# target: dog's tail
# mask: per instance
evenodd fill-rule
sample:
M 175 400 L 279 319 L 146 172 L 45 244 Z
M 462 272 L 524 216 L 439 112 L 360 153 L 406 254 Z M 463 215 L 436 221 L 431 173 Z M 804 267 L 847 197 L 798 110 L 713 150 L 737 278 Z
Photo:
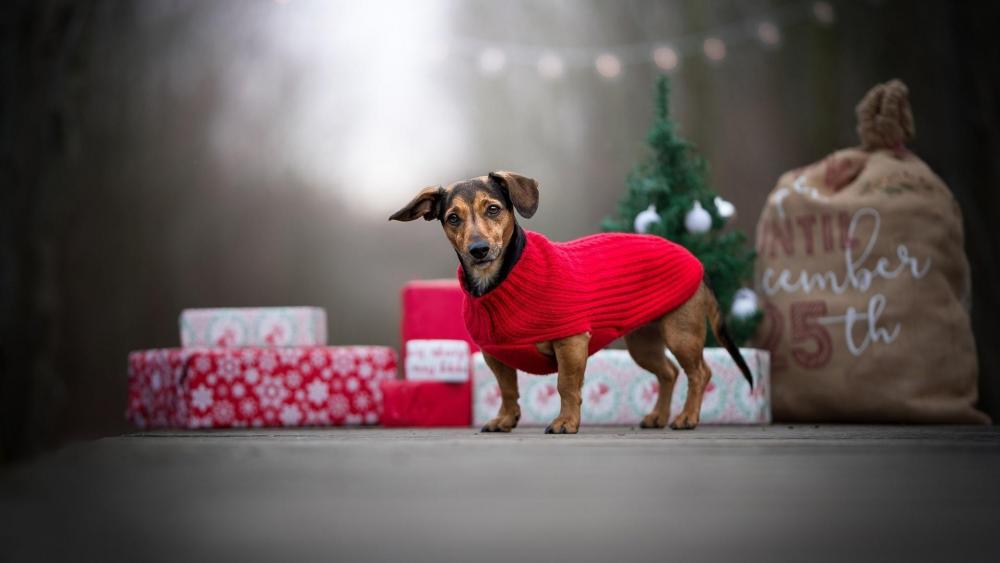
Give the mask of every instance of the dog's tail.
M 748 382 L 752 390 L 753 386 L 753 378 L 749 368 L 736 345 L 729 334 L 717 299 L 706 276 L 704 283 L 708 291 L 710 304 L 708 314 L 710 325 L 717 341 L 722 344 L 739 368 Z

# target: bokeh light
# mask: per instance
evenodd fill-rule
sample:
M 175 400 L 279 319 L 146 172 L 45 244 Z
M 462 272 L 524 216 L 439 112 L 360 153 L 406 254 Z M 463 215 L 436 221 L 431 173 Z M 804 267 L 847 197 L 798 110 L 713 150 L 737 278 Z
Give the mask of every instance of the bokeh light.
M 773 22 L 765 21 L 759 24 L 757 28 L 757 38 L 765 45 L 771 47 L 777 46 L 781 40 L 781 34 L 779 29 Z
M 479 55 L 479 67 L 483 74 L 490 76 L 498 74 L 505 68 L 507 61 L 505 53 L 501 50 L 497 48 L 487 48 Z
M 659 46 L 653 50 L 653 59 L 655 64 L 661 69 L 665 71 L 671 71 L 676 69 L 679 63 L 679 57 L 676 51 L 671 46 Z
M 556 79 L 562 77 L 565 71 L 565 66 L 561 57 L 553 53 L 549 52 L 542 55 L 539 59 L 537 65 L 537 70 L 542 77 L 548 79 Z
M 727 53 L 727 48 L 725 42 L 719 38 L 715 37 L 709 37 L 703 41 L 703 51 L 705 55 L 710 61 L 719 62 L 725 58 Z
M 836 19 L 833 6 L 829 2 L 823 1 L 818 1 L 813 4 L 813 15 L 818 22 L 825 25 L 832 25 Z
M 595 67 L 597 71 L 603 78 L 610 79 L 616 78 L 621 74 L 622 68 L 622 63 L 618 57 L 609 53 L 603 53 L 596 58 L 595 63 Z

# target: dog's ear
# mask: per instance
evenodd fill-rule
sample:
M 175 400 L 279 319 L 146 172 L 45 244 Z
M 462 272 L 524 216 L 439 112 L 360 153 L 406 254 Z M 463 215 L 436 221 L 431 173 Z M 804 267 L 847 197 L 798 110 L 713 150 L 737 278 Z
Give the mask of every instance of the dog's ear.
M 412 221 L 420 217 L 428 221 L 438 219 L 440 215 L 440 206 L 443 202 L 445 191 L 441 186 L 433 186 L 422 189 L 407 205 L 389 217 L 390 221 L 394 220 L 399 221 Z
M 510 171 L 496 171 L 489 173 L 489 178 L 497 183 L 506 190 L 513 205 L 524 218 L 531 218 L 537 210 L 539 197 L 538 182 L 531 178 Z

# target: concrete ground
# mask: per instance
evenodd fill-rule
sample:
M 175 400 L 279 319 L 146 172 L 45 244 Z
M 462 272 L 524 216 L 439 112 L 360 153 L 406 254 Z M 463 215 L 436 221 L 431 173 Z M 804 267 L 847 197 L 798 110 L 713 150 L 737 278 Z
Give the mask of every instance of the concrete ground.
M 471 429 L 425 430 L 341 429 L 144 433 L 73 444 L 32 461 L 0 470 L 0 561 L 464 561 L 853 561 L 999 561 L 1000 555 L 1000 433 L 995 428 L 794 426 L 702 427 L 690 432 L 585 427 L 579 436 L 545 436 L 539 428 L 519 429 L 510 435 L 480 434 Z

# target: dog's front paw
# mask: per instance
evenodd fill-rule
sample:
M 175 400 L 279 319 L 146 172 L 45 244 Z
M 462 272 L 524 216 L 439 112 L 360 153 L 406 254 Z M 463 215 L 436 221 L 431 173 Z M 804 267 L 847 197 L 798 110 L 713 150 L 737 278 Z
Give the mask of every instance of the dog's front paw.
M 660 413 L 650 413 L 643 418 L 640 423 L 640 428 L 662 428 L 666 426 L 668 421 L 668 414 L 661 415 Z
M 698 424 L 699 418 L 697 413 L 693 414 L 685 412 L 681 412 L 670 424 L 670 428 L 676 430 L 685 430 L 694 429 Z
M 516 427 L 519 419 L 519 415 L 509 415 L 505 414 L 496 417 L 488 422 L 481 428 L 481 432 L 487 433 L 492 432 L 511 432 L 512 429 Z
M 545 432 L 547 434 L 574 434 L 578 432 L 579 428 L 579 418 L 560 415 L 551 424 L 546 427 Z

